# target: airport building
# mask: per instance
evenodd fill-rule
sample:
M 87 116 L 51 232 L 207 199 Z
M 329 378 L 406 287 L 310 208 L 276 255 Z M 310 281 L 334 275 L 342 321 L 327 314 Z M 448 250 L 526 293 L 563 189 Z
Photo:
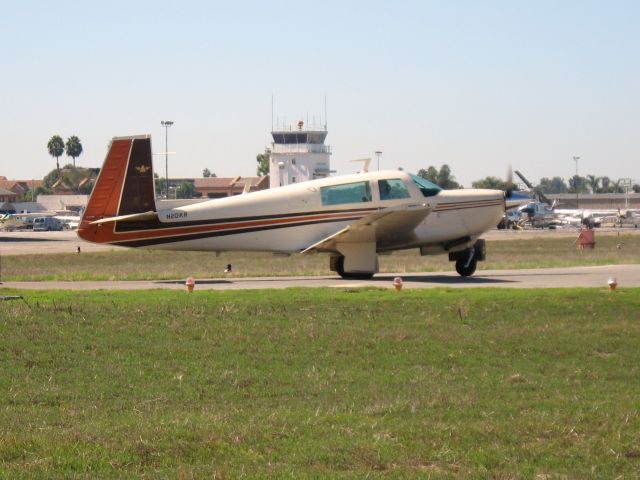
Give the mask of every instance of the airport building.
M 545 194 L 549 199 L 557 202 L 557 208 L 605 209 L 636 209 L 640 208 L 640 193 L 608 193 L 586 194 L 579 194 L 577 197 L 575 193 L 555 194 Z
M 8 180 L 5 176 L 0 176 L 0 189 L 8 190 L 12 192 L 17 195 L 17 200 L 23 199 L 27 193 L 34 191 L 43 184 L 43 180 Z
M 268 188 L 269 183 L 268 176 L 254 177 L 245 177 L 238 176 L 234 177 L 217 177 L 195 178 L 194 185 L 196 193 L 203 198 L 223 198 L 229 196 L 242 194 L 246 189 L 251 192 Z
M 18 194 L 10 190 L 3 188 L 0 187 L 0 204 L 16 202 L 18 198 Z
M 304 128 L 304 121 L 298 121 L 295 129 L 291 128 L 287 129 L 271 131 L 273 140 L 270 159 L 270 168 L 269 175 L 271 188 L 327 177 L 331 173 L 330 166 L 331 147 L 324 143 L 328 132 L 325 126 L 321 128 Z

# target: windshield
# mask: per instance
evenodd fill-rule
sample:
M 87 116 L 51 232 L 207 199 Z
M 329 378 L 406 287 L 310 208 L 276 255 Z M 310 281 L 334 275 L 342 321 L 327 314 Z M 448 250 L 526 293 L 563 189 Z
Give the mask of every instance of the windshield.
M 436 195 L 441 191 L 441 188 L 433 183 L 421 177 L 411 174 L 409 175 L 425 197 L 428 197 Z

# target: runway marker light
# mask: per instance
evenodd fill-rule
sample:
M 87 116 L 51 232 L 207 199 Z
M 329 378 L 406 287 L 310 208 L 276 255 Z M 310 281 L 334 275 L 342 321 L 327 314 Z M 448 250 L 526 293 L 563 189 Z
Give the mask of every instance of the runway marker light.
M 616 289 L 617 285 L 617 281 L 615 277 L 609 277 L 607 284 L 608 284 L 609 288 L 610 291 L 614 291 Z
M 188 292 L 188 293 L 192 293 L 194 289 L 195 285 L 195 279 L 194 281 L 193 277 L 188 277 L 186 280 L 185 284 L 187 288 Z
M 402 278 L 400 277 L 395 277 L 393 280 L 393 285 L 396 291 L 401 291 L 403 285 Z

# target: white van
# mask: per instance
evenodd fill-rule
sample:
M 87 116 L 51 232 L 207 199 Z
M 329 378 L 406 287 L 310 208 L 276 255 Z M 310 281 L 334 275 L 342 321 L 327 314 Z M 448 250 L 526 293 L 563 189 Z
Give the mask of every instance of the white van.
M 63 223 L 59 220 L 53 217 L 36 217 L 33 222 L 33 231 L 61 231 L 63 228 Z

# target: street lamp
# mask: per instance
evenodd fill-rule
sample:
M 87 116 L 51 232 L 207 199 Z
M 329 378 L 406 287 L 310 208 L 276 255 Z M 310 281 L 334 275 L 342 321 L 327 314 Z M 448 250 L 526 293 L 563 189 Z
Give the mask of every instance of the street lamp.
M 168 167 L 168 128 L 173 125 L 174 121 L 161 121 L 161 125 L 165 128 L 165 198 L 168 198 L 169 194 Z
M 377 157 L 377 169 L 379 172 L 380 168 L 380 156 L 382 155 L 382 151 L 379 151 L 379 150 L 375 152 L 375 154 Z
M 574 186 L 576 197 L 576 207 L 578 210 L 579 206 L 578 187 L 579 176 L 578 178 L 578 161 L 580 160 L 580 156 L 572 156 L 574 163 L 575 161 L 576 169 L 576 173 L 574 179 Z

